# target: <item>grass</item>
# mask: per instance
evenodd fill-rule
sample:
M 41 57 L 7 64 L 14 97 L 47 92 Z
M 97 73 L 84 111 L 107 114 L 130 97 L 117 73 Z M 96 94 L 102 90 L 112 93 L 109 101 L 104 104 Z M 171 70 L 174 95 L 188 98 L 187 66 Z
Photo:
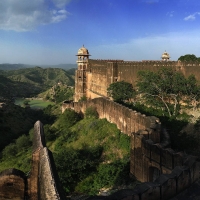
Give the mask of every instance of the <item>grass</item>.
M 48 106 L 49 105 L 54 105 L 54 103 L 52 102 L 42 100 L 34 99 L 30 99 L 30 100 L 29 104 L 32 109 L 42 109 Z M 23 106 L 23 101 L 26 99 L 18 98 L 15 100 L 15 104 L 18 105 Z
M 0 160 L 0 172 L 6 169 L 13 168 L 18 169 L 24 172 L 25 173 L 29 172 L 31 168 L 31 158 L 32 150 L 31 148 L 27 151 L 23 151 L 16 154 L 18 155 L 9 158 L 3 159 Z
M 115 124 L 109 123 L 106 119 L 84 118 L 71 127 L 66 129 L 59 129 L 59 123 L 53 127 L 57 130 L 57 139 L 54 141 L 48 142 L 47 145 L 54 155 L 54 158 L 58 157 L 61 159 L 55 159 L 59 176 L 60 176 L 64 189 L 68 192 L 82 193 L 91 195 L 95 195 L 99 192 L 101 188 L 110 188 L 111 190 L 121 185 L 128 185 L 136 180 L 131 180 L 129 176 L 130 170 L 130 165 L 129 161 L 130 155 L 130 138 L 119 130 Z M 90 160 L 90 154 L 92 149 L 100 149 L 101 153 L 99 158 L 94 157 L 97 160 Z M 88 171 L 87 168 L 80 167 L 86 163 L 90 166 L 93 162 L 94 166 Z M 89 152 L 78 157 L 71 159 L 70 155 L 75 155 L 79 155 L 80 152 Z M 75 166 L 77 167 L 76 178 L 74 174 L 75 173 L 69 174 L 67 170 L 73 171 Z M 70 168 L 70 163 L 76 162 L 76 165 Z M 68 150 L 72 150 L 71 154 L 67 155 Z M 72 181 L 68 178 L 71 177 Z M 92 155 L 96 155 L 94 152 Z M 65 155 L 65 157 L 61 156 Z

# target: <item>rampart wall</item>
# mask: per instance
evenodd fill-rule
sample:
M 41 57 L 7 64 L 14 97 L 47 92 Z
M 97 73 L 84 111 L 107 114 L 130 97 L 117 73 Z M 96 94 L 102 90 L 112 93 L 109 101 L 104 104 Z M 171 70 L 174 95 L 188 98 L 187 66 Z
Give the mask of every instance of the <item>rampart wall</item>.
M 160 122 L 158 118 L 152 116 L 150 117 L 140 113 L 132 110 L 108 99 L 104 98 L 95 98 L 97 99 L 92 99 L 87 101 L 79 102 L 63 103 L 62 107 L 62 111 L 63 113 L 66 108 L 71 108 L 75 110 L 76 112 L 80 113 L 84 113 L 87 108 L 90 107 L 95 107 L 99 115 L 99 118 L 106 118 L 109 122 L 114 123 L 115 123 L 120 130 L 124 133 L 130 136 L 132 132 L 137 132 L 138 130 L 142 130 L 146 129 L 150 131 L 147 132 L 146 138 L 151 139 L 155 142 L 160 142 Z
M 14 199 L 19 200 L 24 199 L 24 197 L 26 194 L 26 190 L 27 180 L 26 176 L 22 171 L 15 169 L 7 169 L 0 173 L 0 198 L 1 200 Z
M 68 108 L 74 109 L 77 113 L 83 114 L 88 107 L 94 107 L 98 113 L 100 118 L 105 118 L 109 121 L 116 124 L 120 130 L 131 137 L 131 144 L 130 173 L 136 177 L 140 181 L 146 183 L 143 183 L 132 190 L 121 190 L 104 199 L 128 200 L 126 199 L 143 200 L 168 199 L 177 195 L 199 179 L 200 162 L 199 164 L 196 157 L 186 155 L 180 152 L 176 152 L 169 148 L 165 148 L 164 143 L 160 142 L 161 126 L 158 118 L 152 117 L 148 117 L 114 102 L 104 98 L 97 98 L 99 99 L 94 99 L 83 102 L 64 102 L 62 108 L 62 112 Z M 90 198 L 90 200 L 95 199 L 98 197 Z
M 46 147 L 42 123 L 39 121 L 37 121 L 34 126 L 33 148 L 32 165 L 30 176 L 28 180 L 29 195 L 29 199 L 50 200 L 65 199 L 65 196 L 63 195 L 62 188 L 59 184 L 60 184 L 55 169 L 53 158 L 50 151 Z
M 105 97 L 109 95 L 107 95 L 107 89 L 111 83 L 118 81 L 122 81 L 123 80 L 130 83 L 135 86 L 137 79 L 137 75 L 139 71 L 144 70 L 156 71 L 163 67 L 168 68 L 172 68 L 183 73 L 187 77 L 193 73 L 200 82 L 200 64 L 197 62 L 191 62 L 169 61 L 166 62 L 162 61 L 138 61 L 140 62 L 129 61 L 95 60 L 89 59 L 88 69 L 86 70 L 85 81 L 85 90 L 86 96 L 90 99 L 101 97 Z

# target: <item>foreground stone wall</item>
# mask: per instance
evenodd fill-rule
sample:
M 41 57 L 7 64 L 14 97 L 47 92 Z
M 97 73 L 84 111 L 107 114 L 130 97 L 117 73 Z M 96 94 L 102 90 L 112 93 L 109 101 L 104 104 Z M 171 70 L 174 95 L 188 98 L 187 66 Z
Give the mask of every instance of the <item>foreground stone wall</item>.
M 21 200 L 28 196 L 26 194 L 26 190 L 27 180 L 26 176 L 22 171 L 15 169 L 7 169 L 0 173 L 0 199 L 3 200 L 13 199 L 14 200 Z
M 29 195 L 29 199 L 50 200 L 54 199 L 56 200 L 61 199 L 65 199 L 57 174 L 55 169 L 55 165 L 51 153 L 47 148 L 45 142 L 43 127 L 42 123 L 39 121 L 37 121 L 34 126 L 33 148 L 32 163 L 31 169 L 30 176 L 28 180 Z

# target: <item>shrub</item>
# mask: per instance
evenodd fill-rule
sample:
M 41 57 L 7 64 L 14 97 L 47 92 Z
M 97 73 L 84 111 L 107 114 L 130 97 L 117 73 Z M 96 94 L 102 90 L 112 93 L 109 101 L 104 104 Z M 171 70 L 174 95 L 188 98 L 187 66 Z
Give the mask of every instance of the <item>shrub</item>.
M 18 152 L 22 150 L 24 150 L 28 148 L 30 145 L 31 147 L 31 142 L 29 136 L 23 135 L 19 137 L 16 141 L 16 146 L 18 150 Z
M 99 117 L 98 112 L 97 112 L 95 107 L 88 107 L 85 112 L 85 117 L 88 118 L 96 118 L 97 119 Z
M 16 144 L 12 143 L 10 144 L 3 149 L 2 154 L 4 158 L 9 158 L 15 156 L 17 153 L 17 148 Z
M 59 126 L 62 128 L 67 129 L 74 125 L 76 123 L 81 119 L 79 114 L 74 111 L 70 109 L 66 109 L 64 113 L 61 116 L 60 114 L 59 121 Z

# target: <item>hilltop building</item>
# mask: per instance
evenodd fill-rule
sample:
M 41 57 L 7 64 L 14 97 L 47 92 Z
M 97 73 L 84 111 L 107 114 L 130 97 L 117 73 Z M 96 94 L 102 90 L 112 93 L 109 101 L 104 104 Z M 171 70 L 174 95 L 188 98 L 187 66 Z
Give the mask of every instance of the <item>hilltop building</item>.
M 135 61 L 113 60 L 105 60 L 97 59 L 99 60 L 90 59 L 90 55 L 88 50 L 83 45 L 78 51 L 77 58 L 77 62 L 78 68 L 75 74 L 75 92 L 74 101 L 76 102 L 80 100 L 84 95 L 88 99 L 92 99 L 100 97 L 108 97 L 107 89 L 111 83 L 118 81 L 125 81 L 130 83 L 134 86 L 136 84 L 137 76 L 138 71 L 147 70 L 156 71 L 163 67 L 168 68 L 172 68 L 183 73 L 186 77 L 194 73 L 198 81 L 200 78 L 200 64 L 197 62 L 189 62 L 189 63 L 177 61 L 170 61 L 170 55 L 166 51 L 162 54 L 161 59 L 157 61 L 153 60 L 147 61 Z

